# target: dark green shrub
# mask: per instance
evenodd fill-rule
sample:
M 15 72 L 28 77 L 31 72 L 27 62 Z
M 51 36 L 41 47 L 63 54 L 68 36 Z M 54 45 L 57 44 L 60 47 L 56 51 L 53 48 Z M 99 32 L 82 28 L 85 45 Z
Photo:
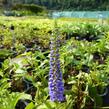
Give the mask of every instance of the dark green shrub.
M 12 9 L 13 10 L 25 10 L 30 11 L 35 13 L 42 12 L 46 9 L 45 8 L 37 5 L 31 4 L 17 4 L 13 6 Z

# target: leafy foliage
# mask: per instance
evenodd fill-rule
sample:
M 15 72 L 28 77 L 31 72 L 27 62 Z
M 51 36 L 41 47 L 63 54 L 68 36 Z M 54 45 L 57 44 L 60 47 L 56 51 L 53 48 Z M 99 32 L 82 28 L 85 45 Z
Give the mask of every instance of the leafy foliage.
M 48 83 L 49 61 L 50 53 L 49 49 L 45 47 L 46 49 L 42 50 L 39 48 L 37 50 L 35 45 L 29 48 L 35 48 L 34 50 L 26 51 L 25 50 L 27 46 L 31 45 L 31 41 L 37 40 L 42 43 L 41 47 L 47 45 L 45 46 L 49 46 L 49 39 L 51 35 L 53 28 L 52 24 L 53 24 L 52 20 L 45 19 L 46 23 L 44 22 L 38 23 L 39 19 L 32 21 L 28 20 L 23 22 L 19 19 L 16 23 L 12 20 L 11 22 L 5 22 L 6 25 L 0 33 L 4 36 L 5 40 L 1 41 L 2 45 L 6 48 L 10 48 L 11 52 L 15 51 L 18 53 L 17 56 L 12 56 L 8 55 L 6 60 L 2 61 L 2 65 L 0 68 L 0 107 L 3 109 L 21 109 L 19 108 L 28 109 L 85 109 L 101 108 L 103 106 L 109 106 L 108 98 L 109 84 L 108 79 L 109 81 L 109 39 L 108 26 L 102 26 L 95 23 L 91 24 L 83 23 L 76 24 L 66 20 L 63 24 L 60 18 L 59 24 L 61 40 L 60 57 L 61 63 L 61 67 L 63 74 L 63 79 L 65 86 L 65 91 L 66 101 L 62 103 L 54 102 L 50 102 L 48 94 Z M 13 38 L 12 39 L 12 34 L 16 36 L 15 39 L 16 43 L 12 42 Z M 15 29 L 9 28 L 11 23 L 14 24 Z M 67 40 L 64 39 L 67 35 L 71 36 Z M 92 36 L 92 40 L 86 39 Z M 12 44 L 14 45 L 16 49 L 12 48 Z M 1 24 L 3 27 L 4 20 Z M 37 20 L 36 24 L 32 23 Z M 79 39 L 75 37 L 79 35 Z M 38 46 L 38 42 L 36 45 Z M 44 43 L 41 42 L 44 41 Z M 7 47 L 6 45 L 7 42 Z

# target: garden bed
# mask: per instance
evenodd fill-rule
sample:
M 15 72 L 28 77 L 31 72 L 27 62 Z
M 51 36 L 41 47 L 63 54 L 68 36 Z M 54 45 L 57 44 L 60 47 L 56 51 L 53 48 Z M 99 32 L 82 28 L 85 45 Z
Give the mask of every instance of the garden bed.
M 1 39 L 0 43 L 2 45 L 0 53 L 0 59 L 4 59 L 0 67 L 0 108 L 3 109 L 83 109 L 87 109 L 108 108 L 109 104 L 109 44 L 109 40 L 108 25 L 100 25 L 96 22 L 86 23 L 87 21 L 83 23 L 79 22 L 78 25 L 70 20 L 67 21 L 65 20 L 59 19 L 58 22 L 59 33 L 55 33 L 60 36 L 60 56 L 61 68 L 63 75 L 63 79 L 65 91 L 64 92 L 66 99 L 63 103 L 53 102 L 49 101 L 48 76 L 50 67 L 49 63 L 50 53 L 49 46 L 50 42 L 50 38 L 53 37 L 52 33 L 54 33 L 53 20 L 47 19 L 38 19 L 31 21 L 29 18 L 22 22 L 22 19 L 13 20 L 9 18 L 8 21 L 3 20 L 0 24 L 2 30 L 0 31 Z M 14 29 L 11 27 L 14 26 Z

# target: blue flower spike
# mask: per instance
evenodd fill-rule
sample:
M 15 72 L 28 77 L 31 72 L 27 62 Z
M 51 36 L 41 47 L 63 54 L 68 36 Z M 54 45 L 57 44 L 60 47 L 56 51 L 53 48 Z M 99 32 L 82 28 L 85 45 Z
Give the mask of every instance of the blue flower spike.
M 49 81 L 48 86 L 49 84 L 49 90 L 50 100 L 54 102 L 63 102 L 65 101 L 64 92 L 64 84 L 62 80 L 62 74 L 60 64 L 60 57 L 59 50 L 60 44 L 59 35 L 57 36 L 58 33 L 57 24 L 55 24 L 56 28 L 55 26 L 55 31 L 53 35 L 52 36 L 51 40 L 50 49 L 51 50 L 50 53 L 50 64 L 49 77 Z

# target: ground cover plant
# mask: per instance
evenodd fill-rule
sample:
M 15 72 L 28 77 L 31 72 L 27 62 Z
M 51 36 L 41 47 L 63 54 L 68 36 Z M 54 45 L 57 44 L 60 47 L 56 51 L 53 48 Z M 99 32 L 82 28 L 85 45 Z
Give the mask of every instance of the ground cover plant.
M 92 21 L 80 22 L 76 23 L 75 19 L 70 19 L 66 20 L 66 18 L 58 19 L 57 25 L 58 26 L 54 27 L 54 20 L 50 19 L 36 19 L 32 18 L 33 20 L 22 18 L 17 18 L 17 20 L 12 17 L 11 18 L 1 17 L 2 21 L 0 23 L 1 29 L 0 34 L 1 38 L 0 58 L 0 108 L 3 109 L 97 109 L 105 107 L 109 108 L 109 67 L 108 63 L 109 59 L 109 34 L 108 25 L 104 25 L 98 24 L 96 20 Z M 58 39 L 60 46 L 56 45 L 51 45 L 56 54 L 61 57 L 56 60 L 60 60 L 59 64 L 62 72 L 63 77 L 64 89 L 64 93 L 62 88 L 64 100 L 51 99 L 56 102 L 52 102 L 50 99 L 49 92 L 49 87 L 51 88 L 50 83 L 48 88 L 49 74 L 50 67 L 49 62 L 51 57 L 50 46 L 50 39 L 54 36 Z M 56 61 L 53 61 L 55 64 L 56 66 Z M 57 51 L 57 46 L 59 47 Z M 55 57 L 52 55 L 53 59 Z
M 38 45 L 38 47 L 40 47 L 43 49 L 49 48 L 49 39 L 53 29 L 53 20 L 51 19 L 47 19 L 39 18 L 41 19 L 34 17 L 29 17 L 25 18 L 25 17 L 20 18 L 8 17 L 1 17 L 1 21 L 0 26 L 1 26 L 0 35 L 0 39 L 1 47 L 3 47 L 8 48 L 8 49 L 13 47 L 13 46 L 17 49 L 19 49 L 21 46 L 22 50 L 21 51 L 25 49 L 26 47 L 31 48 L 30 45 L 33 48 Z M 80 19 L 68 19 L 64 18 L 66 19 L 59 19 L 59 26 L 61 29 L 61 35 L 62 37 L 67 39 L 73 37 L 74 37 L 80 40 L 85 40 L 85 39 L 90 41 L 95 40 L 100 37 L 107 31 L 108 31 L 108 25 L 104 25 L 104 26 L 98 23 L 96 19 L 88 19 L 84 20 Z M 93 24 L 90 23 L 93 21 Z M 15 42 L 16 40 L 16 44 Z

